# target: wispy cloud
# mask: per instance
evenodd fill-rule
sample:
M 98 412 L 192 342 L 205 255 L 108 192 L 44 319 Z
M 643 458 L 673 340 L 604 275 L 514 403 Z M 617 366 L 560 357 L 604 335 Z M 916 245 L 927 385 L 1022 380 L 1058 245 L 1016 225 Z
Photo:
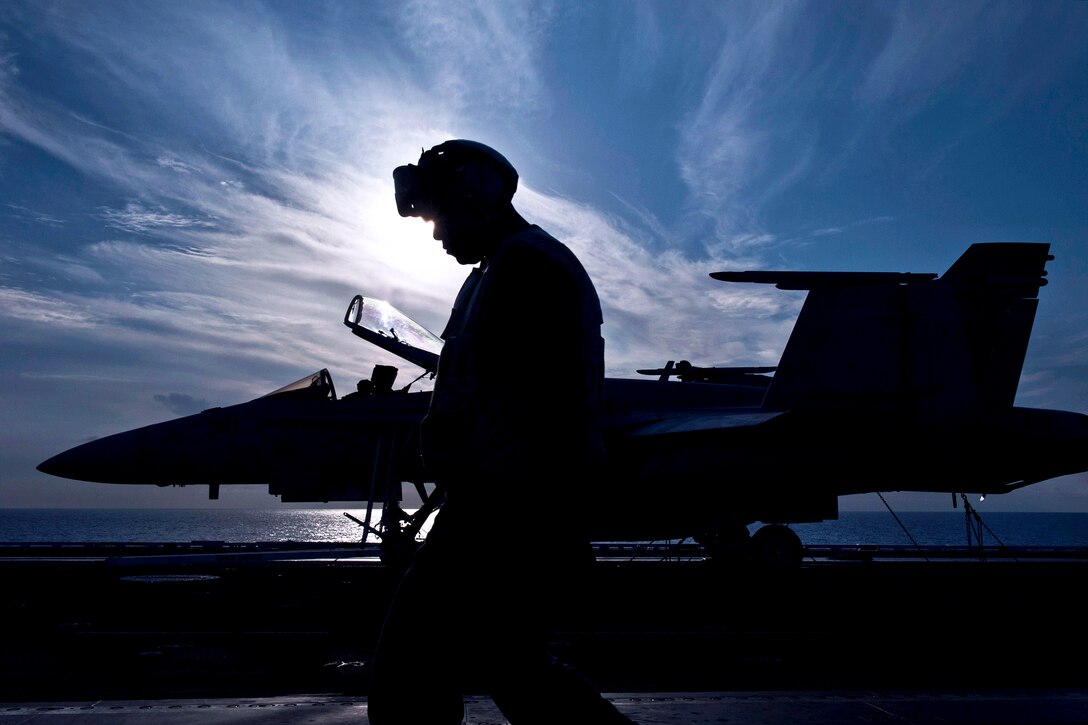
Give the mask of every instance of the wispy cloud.
M 6 215 L 24 222 L 59 228 L 65 226 L 65 220 L 59 217 L 22 206 L 10 203 L 5 205 L 10 211 Z
M 165 228 L 186 229 L 197 227 L 213 227 L 214 223 L 208 220 L 189 217 L 181 214 L 170 212 L 163 208 L 151 209 L 135 202 L 130 202 L 122 209 L 103 209 L 100 214 L 109 227 L 136 234 L 149 234 L 159 232 Z
M 83 328 L 94 324 L 94 316 L 85 309 L 67 300 L 18 288 L 0 287 L 0 309 L 4 309 L 2 316 L 39 325 L 47 329 Z
M 813 237 L 834 236 L 839 235 L 845 232 L 869 225 L 889 223 L 894 221 L 894 217 L 884 216 L 861 220 L 834 227 L 823 228 L 814 230 L 809 235 Z
M 870 208 L 846 208 L 837 214 L 846 220 L 867 214 L 885 215 L 887 200 L 924 186 L 927 179 L 947 173 L 947 164 L 964 162 L 955 155 L 1013 109 L 1054 104 L 1054 84 L 1069 80 L 1070 67 L 1083 66 L 1083 42 L 1072 37 L 1087 16 L 1082 3 L 956 3 L 917 2 L 892 4 L 798 3 L 723 4 L 705 14 L 701 24 L 720 39 L 713 54 L 698 40 L 700 27 L 693 27 L 690 62 L 705 66 L 679 125 L 678 165 L 691 197 L 686 224 L 719 252 L 745 253 L 793 242 L 804 234 L 785 198 L 820 207 L 828 217 L 823 229 L 847 228 L 832 215 L 836 205 L 868 201 Z M 1071 22 L 1055 22 L 1064 14 Z
M 177 156 L 171 153 L 165 152 L 157 156 L 156 163 L 161 166 L 168 168 L 179 173 L 189 174 L 194 173 L 199 173 L 199 169 L 189 165 L 180 160 Z
M 548 28 L 554 12 L 550 3 L 496 3 L 485 0 L 451 3 L 440 0 L 411 0 L 400 5 L 399 26 L 408 46 L 427 70 L 428 90 L 436 100 L 436 105 L 452 105 L 461 110 L 493 115 L 498 111 L 534 110 L 547 100 L 539 73 L 539 62 Z
M 991 42 L 984 34 L 966 34 L 963 29 L 980 26 L 1007 27 L 1012 16 L 1022 16 L 1027 6 L 1017 8 L 1015 3 L 1001 6 L 967 2 L 948 6 L 941 3 L 923 3 L 895 4 L 889 7 L 890 13 L 887 37 L 867 65 L 867 70 L 857 87 L 858 97 L 867 104 L 883 104 L 893 101 L 892 109 L 902 117 L 913 115 L 931 100 L 948 78 L 960 74 L 963 65 L 976 55 L 976 44 Z M 988 75 L 976 77 L 977 81 L 988 84 L 998 79 L 998 68 L 991 68 Z M 991 25 L 996 16 L 1000 16 L 999 25 Z
M 664 363 L 666 358 L 688 359 L 699 364 L 776 364 L 799 306 L 798 296 L 754 286 L 731 286 L 709 279 L 709 273 L 755 261 L 734 256 L 693 260 L 672 250 L 653 254 L 621 231 L 621 225 L 594 210 L 574 202 L 527 189 L 518 193 L 526 213 L 569 244 L 583 262 L 594 281 L 603 302 L 609 373 L 629 378 L 635 369 Z
M 705 19 L 707 24 L 714 25 L 723 39 L 704 74 L 701 94 L 680 123 L 680 140 L 677 154 L 681 177 L 690 190 L 693 216 L 707 220 L 709 244 L 720 252 L 741 254 L 774 239 L 761 216 L 761 205 L 804 176 L 813 158 L 811 131 L 783 111 L 811 95 L 822 71 L 810 64 L 793 62 L 811 49 L 812 39 L 798 30 L 803 26 L 803 11 L 795 5 L 770 3 L 756 6 L 729 6 Z
M 167 394 L 157 394 L 153 396 L 155 401 L 166 408 L 172 413 L 177 416 L 185 416 L 195 414 L 210 407 L 208 401 L 202 398 L 195 398 L 190 395 L 176 392 Z

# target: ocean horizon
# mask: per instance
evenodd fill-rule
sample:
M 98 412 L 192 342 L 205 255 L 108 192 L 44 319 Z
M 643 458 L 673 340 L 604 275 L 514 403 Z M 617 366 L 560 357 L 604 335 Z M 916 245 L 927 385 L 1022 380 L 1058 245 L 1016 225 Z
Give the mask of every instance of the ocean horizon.
M 84 542 L 141 543 L 216 541 L 234 543 L 259 542 L 307 542 L 348 543 L 360 541 L 363 529 L 346 514 L 364 520 L 366 509 L 150 509 L 134 508 L 116 509 L 0 508 L 0 543 Z M 968 544 L 968 526 L 963 510 L 932 512 L 842 511 L 838 520 L 790 526 L 806 545 L 887 545 L 960 546 Z M 983 543 L 987 545 L 1026 546 L 1088 546 L 1088 513 L 993 512 L 981 514 Z M 376 506 L 373 518 L 375 524 L 381 510 Z M 748 527 L 754 533 L 759 524 Z

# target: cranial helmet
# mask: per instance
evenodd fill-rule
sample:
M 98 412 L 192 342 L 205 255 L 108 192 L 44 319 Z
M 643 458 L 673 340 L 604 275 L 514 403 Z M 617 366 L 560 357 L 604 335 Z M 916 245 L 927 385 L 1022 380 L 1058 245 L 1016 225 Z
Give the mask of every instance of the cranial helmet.
M 471 205 L 483 209 L 508 204 L 517 188 L 518 173 L 506 158 L 490 147 L 478 142 L 467 140 L 450 140 L 423 152 L 417 165 L 398 166 L 393 172 L 398 213 L 403 217 L 413 216 L 431 219 L 447 204 Z

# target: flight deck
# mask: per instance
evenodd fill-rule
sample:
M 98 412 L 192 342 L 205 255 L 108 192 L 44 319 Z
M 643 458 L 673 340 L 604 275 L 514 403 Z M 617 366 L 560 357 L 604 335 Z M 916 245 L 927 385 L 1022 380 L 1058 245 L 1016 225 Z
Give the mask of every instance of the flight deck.
M 705 559 L 696 546 L 601 545 L 592 582 L 556 633 L 553 651 L 585 673 L 626 712 L 649 722 L 780 722 L 1088 722 L 1088 671 L 1082 589 L 1088 570 L 1088 551 L 1077 547 L 962 548 L 958 547 L 811 547 L 798 570 L 777 572 L 724 566 Z M 240 722 L 259 709 L 267 722 L 296 722 L 304 711 L 313 722 L 358 722 L 365 709 L 369 653 L 396 577 L 369 551 L 356 545 L 187 543 L 177 544 L 41 544 L 0 546 L 3 582 L 0 669 L 0 724 L 64 713 L 66 724 L 110 711 L 112 723 L 155 713 L 156 722 Z M 472 701 L 470 722 L 500 722 L 486 697 Z M 469 596 L 501 596 L 500 592 L 471 592 Z
M 770 691 L 691 693 L 615 693 L 606 695 L 621 712 L 639 724 L 718 725 L 722 723 L 759 723 L 763 725 L 822 724 L 835 725 L 890 723 L 901 725 L 937 723 L 944 725 L 999 725 L 1078 724 L 1088 722 L 1088 697 L 1082 691 L 1049 691 L 975 692 Z M 61 725 L 235 725 L 259 721 L 263 725 L 341 725 L 367 725 L 366 697 L 316 695 L 293 697 L 145 700 L 0 705 L 0 725 L 23 725 L 28 722 Z M 489 698 L 471 697 L 466 698 L 466 725 L 496 725 L 506 722 Z

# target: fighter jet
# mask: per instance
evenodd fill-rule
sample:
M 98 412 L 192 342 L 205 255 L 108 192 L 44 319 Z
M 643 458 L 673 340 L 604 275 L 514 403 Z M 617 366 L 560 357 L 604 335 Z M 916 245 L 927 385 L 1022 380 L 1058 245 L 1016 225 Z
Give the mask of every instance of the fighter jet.
M 637 371 L 647 377 L 605 379 L 603 428 L 609 465 L 601 478 L 574 503 L 591 512 L 596 541 L 634 541 L 693 538 L 717 556 L 737 555 L 765 562 L 799 562 L 803 546 L 789 524 L 837 519 L 839 496 L 870 492 L 909 491 L 993 495 L 1088 469 L 1088 415 L 1013 405 L 1050 254 L 1048 243 L 973 244 L 944 274 L 722 270 L 709 276 L 722 282 L 772 284 L 780 289 L 808 290 L 805 301 L 777 367 L 711 367 L 673 360 L 661 367 Z M 431 393 L 394 387 L 397 368 L 377 365 L 374 376 L 349 395 L 338 398 L 327 369 L 252 401 L 120 433 L 75 447 L 43 462 L 38 470 L 61 477 L 107 483 L 208 486 L 214 498 L 221 484 L 262 483 L 284 502 L 367 501 L 367 525 L 392 543 L 418 534 L 423 518 L 442 502 L 419 462 L 417 432 Z M 354 297 L 343 322 L 356 336 L 396 354 L 428 376 L 435 372 L 443 341 L 384 301 Z M 400 509 L 403 485 L 414 485 L 424 505 L 411 517 Z M 382 525 L 370 526 L 373 505 L 382 504 Z

